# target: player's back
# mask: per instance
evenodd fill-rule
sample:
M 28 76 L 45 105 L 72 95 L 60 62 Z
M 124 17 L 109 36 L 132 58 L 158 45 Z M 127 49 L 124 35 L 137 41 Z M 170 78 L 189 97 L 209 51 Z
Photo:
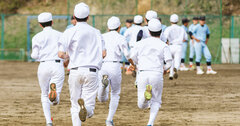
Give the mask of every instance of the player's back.
M 75 26 L 71 28 L 66 30 L 64 33 L 64 35 L 63 39 L 67 39 L 68 43 L 69 50 L 68 51 L 70 58 L 69 68 L 80 67 L 95 67 L 99 69 L 100 66 L 102 61 L 102 48 L 101 35 L 100 31 L 87 24 L 86 22 L 78 22 Z
M 166 44 L 158 38 L 152 37 L 148 37 L 150 38 L 147 38 L 138 42 L 134 51 L 137 51 L 138 53 L 138 66 L 137 66 L 139 70 L 150 70 L 163 72 L 164 53 L 164 48 L 167 47 L 167 44 Z
M 129 44 L 130 48 L 133 48 L 137 41 L 137 37 L 139 33 L 140 30 L 142 30 L 142 39 L 147 38 L 147 36 L 143 27 L 138 25 L 135 25 L 126 30 L 125 34 L 124 32 L 124 36 L 125 36 L 128 41 L 129 39 Z
M 36 45 L 39 47 L 39 51 L 38 58 L 37 60 L 41 61 L 54 60 L 61 59 L 58 56 L 58 41 L 62 33 L 53 29 L 51 28 L 53 27 L 45 27 L 42 31 L 35 35 L 32 40 L 33 44 L 33 46 Z
M 124 45 L 120 43 L 126 42 L 124 36 L 120 35 L 118 32 L 114 31 L 109 31 L 111 32 L 108 32 L 104 34 L 103 33 L 103 38 L 105 42 L 105 47 L 107 51 L 107 54 L 103 61 L 120 61 L 121 59 L 121 51 L 122 51 L 120 46 Z
M 177 25 L 178 24 L 172 24 L 171 26 L 167 27 L 165 31 L 164 32 L 165 37 L 166 37 L 169 42 L 170 45 L 173 44 L 181 45 L 184 39 L 186 40 L 188 38 L 186 38 L 187 36 L 185 31 L 182 27 Z

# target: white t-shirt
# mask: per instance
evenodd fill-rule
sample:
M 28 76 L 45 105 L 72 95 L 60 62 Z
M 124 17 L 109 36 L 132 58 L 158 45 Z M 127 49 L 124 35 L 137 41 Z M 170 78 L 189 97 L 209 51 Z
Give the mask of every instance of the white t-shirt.
M 172 25 L 166 28 L 164 32 L 164 35 L 169 42 L 170 46 L 172 44 L 177 45 L 181 45 L 183 42 L 183 40 L 187 40 L 188 38 L 187 39 L 187 34 L 185 30 L 180 26 L 179 26 L 176 24 L 172 24 Z
M 127 42 L 124 36 L 120 35 L 118 32 L 114 31 L 109 31 L 111 32 L 108 32 L 102 35 L 105 42 L 105 47 L 107 51 L 107 54 L 103 61 L 107 62 L 108 61 L 121 61 L 122 56 L 121 53 L 122 51 L 123 53 L 128 60 L 130 54 L 129 54 Z
M 59 48 L 59 51 L 64 52 L 68 52 L 68 53 L 70 57 L 70 61 L 68 66 L 69 70 L 70 68 L 81 67 L 87 67 L 92 68 L 101 69 L 103 57 L 102 59 L 102 51 L 106 49 L 105 48 L 104 41 L 100 32 L 100 31 L 89 25 L 85 22 L 78 22 L 75 26 L 66 30 L 61 37 L 58 44 Z
M 45 27 L 42 31 L 36 34 L 32 39 L 32 52 L 31 56 L 32 58 L 37 60 L 38 61 L 44 61 L 57 60 L 61 59 L 58 56 L 58 41 L 62 33 L 53 29 L 49 26 L 50 27 Z
M 167 44 L 162 41 L 158 38 L 154 37 L 149 37 L 149 38 L 139 41 L 133 49 L 131 50 L 130 57 L 137 65 L 138 70 L 154 71 L 163 72 L 164 61 L 172 60 L 172 58 L 170 50 Z

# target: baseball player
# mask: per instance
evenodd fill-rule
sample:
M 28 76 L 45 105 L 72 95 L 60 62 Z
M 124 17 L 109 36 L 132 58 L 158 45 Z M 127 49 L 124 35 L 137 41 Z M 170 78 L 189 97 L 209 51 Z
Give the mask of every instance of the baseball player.
M 47 126 L 52 126 L 51 114 L 50 109 L 50 104 L 55 105 L 59 104 L 60 99 L 60 95 L 62 88 L 64 80 L 65 75 L 64 74 L 63 60 L 61 60 L 58 56 L 58 43 L 57 43 L 62 33 L 53 29 L 52 28 L 52 14 L 47 12 L 43 12 L 45 13 L 41 13 L 38 17 L 38 21 L 43 29 L 44 30 L 40 32 L 35 35 L 32 39 L 32 52 L 31 57 L 36 60 L 40 62 L 37 75 L 38 75 L 38 79 L 41 90 L 41 99 L 43 110 L 46 120 L 46 122 Z
M 164 32 L 167 27 L 166 25 L 162 24 L 162 21 L 160 17 L 158 19 L 160 20 L 161 24 L 162 32 Z
M 183 28 L 177 25 L 178 21 L 178 15 L 174 14 L 170 17 L 171 26 L 167 27 L 165 31 L 164 30 L 164 34 L 168 41 L 170 50 L 173 58 L 172 66 L 170 70 L 169 79 L 172 80 L 173 80 L 173 76 L 176 80 L 178 78 L 178 74 L 177 72 L 180 66 L 181 57 L 182 51 L 182 43 L 187 40 L 187 34 Z
M 124 37 L 118 33 L 120 29 L 120 24 L 121 26 L 120 20 L 118 17 L 112 16 L 114 17 L 109 18 L 107 24 L 109 30 L 110 31 L 102 35 L 105 42 L 105 47 L 108 52 L 107 56 L 104 58 L 103 63 L 102 69 L 100 71 L 100 76 L 102 81 L 99 86 L 98 93 L 98 97 L 97 97 L 100 102 L 106 102 L 108 99 L 109 87 L 111 87 L 111 98 L 109 106 L 109 111 L 106 123 L 107 126 L 114 126 L 113 121 L 113 117 L 117 109 L 120 97 L 121 85 L 121 78 L 122 80 L 121 74 L 120 63 L 121 57 L 121 53 L 122 51 L 131 64 L 133 64 L 132 60 L 130 59 L 129 58 L 129 54 L 127 42 Z
M 142 26 L 141 26 L 143 21 L 143 17 L 139 15 L 136 15 L 134 18 L 134 23 L 135 25 L 126 30 L 125 34 L 124 32 L 124 36 L 128 41 L 129 39 L 129 45 L 130 49 L 133 48 L 137 41 L 140 41 L 142 39 L 147 38 L 147 34 Z
M 211 64 L 211 54 L 207 46 L 208 40 L 210 36 L 210 31 L 208 27 L 205 23 L 205 16 L 202 16 L 198 19 L 200 20 L 196 27 L 194 29 L 191 35 L 191 39 L 192 37 L 195 41 L 194 46 L 196 54 L 196 59 L 197 73 L 198 74 L 200 75 L 204 73 L 202 69 L 201 70 L 200 65 L 202 54 L 203 53 L 205 57 L 207 64 L 207 70 L 206 74 L 216 74 L 217 72 L 212 69 Z
M 161 28 L 161 24 L 159 20 L 157 19 L 151 19 L 148 24 L 149 32 L 150 30 L 151 37 L 144 39 L 137 43 L 131 51 L 130 56 L 131 59 L 136 63 L 138 70 L 139 71 L 137 80 L 138 84 L 138 107 L 141 109 L 145 109 L 150 108 L 150 115 L 149 120 L 147 125 L 149 126 L 153 126 L 154 122 L 155 119 L 157 115 L 162 102 L 161 97 L 162 97 L 163 81 L 163 73 L 170 68 L 172 63 L 172 59 L 170 51 L 168 45 L 164 42 L 160 40 Z M 164 60 L 166 63 L 165 67 L 163 64 Z M 136 67 L 132 67 L 133 69 Z
M 121 68 L 122 66 L 123 70 L 126 70 L 126 74 L 128 75 L 132 74 L 132 72 L 129 68 L 130 63 L 128 61 L 122 52 L 122 58 L 120 63 L 122 64 Z M 133 26 L 133 20 L 131 19 L 127 19 L 125 24 L 126 26 L 121 28 L 119 33 L 122 35 L 124 35 L 125 31 L 129 28 Z
M 185 63 L 186 53 L 187 53 L 188 39 L 184 41 L 182 45 L 182 53 L 181 62 L 180 69 L 178 70 L 183 71 L 188 71 L 189 70 L 186 66 L 185 68 L 185 64 L 183 63 Z M 183 18 L 182 21 L 182 26 L 181 26 L 186 32 L 187 34 L 188 32 L 188 28 L 187 28 L 189 21 L 187 18 Z
M 195 52 L 194 46 L 195 40 L 190 37 L 191 40 L 190 41 L 189 45 L 190 45 L 189 60 L 189 68 L 190 70 L 194 70 L 195 68 L 193 64 L 193 59 Z M 193 17 L 193 25 L 192 23 L 189 27 L 189 34 L 190 36 L 194 34 L 193 33 L 192 31 L 194 30 L 198 23 L 198 17 Z
M 67 26 L 66 30 L 67 29 L 68 29 L 76 25 L 77 22 L 75 18 L 74 17 L 73 15 L 71 18 L 71 24 Z
M 69 80 L 68 80 L 70 92 L 71 102 L 71 110 L 72 122 L 73 126 L 81 126 L 81 121 L 84 122 L 88 118 L 92 117 L 94 113 L 95 105 L 95 101 L 97 93 L 98 83 L 98 72 L 101 68 L 102 62 L 103 57 L 107 54 L 104 46 L 104 42 L 101 35 L 100 31 L 91 26 L 86 23 L 89 17 L 89 7 L 84 3 L 80 3 L 75 6 L 74 11 L 74 16 L 77 21 L 76 26 L 66 30 L 61 37 L 59 41 L 59 51 L 58 53 L 59 57 L 64 59 L 67 57 L 66 53 L 67 51 L 70 58 L 68 67 L 70 70 Z

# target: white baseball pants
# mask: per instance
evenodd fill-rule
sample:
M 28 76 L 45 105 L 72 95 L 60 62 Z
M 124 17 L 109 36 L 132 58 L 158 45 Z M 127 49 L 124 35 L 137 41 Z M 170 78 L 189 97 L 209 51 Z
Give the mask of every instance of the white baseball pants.
M 82 98 L 83 99 L 85 103 L 85 107 L 87 110 L 87 117 L 89 118 L 93 116 L 95 107 L 95 102 L 97 91 L 98 83 L 98 71 L 94 72 L 92 72 L 91 73 L 90 68 L 81 67 L 77 67 L 79 68 L 76 70 L 71 70 L 70 73 L 68 82 L 69 82 L 70 97 L 71 103 L 71 110 L 72 122 L 73 126 L 81 126 L 81 122 L 79 116 L 80 107 L 78 103 L 78 99 Z
M 180 66 L 181 61 L 182 49 L 182 45 L 169 45 L 170 50 L 172 55 L 173 60 L 172 61 L 172 65 L 170 69 L 170 73 L 169 76 L 173 76 L 174 72 L 173 69 L 176 68 L 178 70 Z
M 56 84 L 57 100 L 59 104 L 60 99 L 60 95 L 62 88 L 64 80 L 65 75 L 64 72 L 63 62 L 55 62 L 55 59 L 54 61 L 50 61 L 40 62 L 38 69 L 38 79 L 41 90 L 41 100 L 44 113 L 46 119 L 46 123 L 52 123 L 51 116 L 50 108 L 50 104 L 52 104 L 48 97 L 48 95 L 50 92 L 50 85 L 51 83 L 55 83 Z
M 152 71 L 140 71 L 138 74 L 137 82 L 138 84 L 138 107 L 141 109 L 146 109 L 150 107 L 150 115 L 148 125 L 153 125 L 154 123 L 154 121 L 161 106 L 162 100 L 163 81 L 163 74 L 162 72 Z M 148 102 L 146 99 L 145 100 L 144 93 L 146 89 L 146 85 L 152 85 L 152 97 Z
M 109 107 L 109 113 L 107 119 L 108 121 L 112 121 L 113 119 L 113 117 L 117 109 L 119 103 L 121 88 L 121 82 L 122 78 L 121 73 L 120 63 L 106 62 L 104 62 L 102 68 L 100 72 L 99 80 L 101 81 L 103 75 L 108 75 L 109 83 L 108 87 L 104 88 L 104 87 L 102 83 L 103 82 L 99 82 L 98 97 L 97 97 L 100 102 L 105 102 L 108 100 L 109 88 L 110 86 L 111 88 L 111 97 Z

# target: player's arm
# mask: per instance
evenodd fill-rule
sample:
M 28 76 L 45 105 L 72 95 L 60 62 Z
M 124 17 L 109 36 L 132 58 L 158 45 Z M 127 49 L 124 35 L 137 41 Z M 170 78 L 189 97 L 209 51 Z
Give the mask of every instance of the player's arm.
M 120 43 L 120 49 L 123 53 L 126 58 L 126 60 L 127 58 L 129 62 L 133 65 L 134 65 L 134 63 L 132 59 L 130 57 L 130 53 L 128 48 L 128 44 L 125 38 L 123 38 Z
M 136 65 L 138 62 L 138 57 L 137 59 L 138 53 L 138 49 L 139 51 L 138 46 L 139 45 L 135 45 L 130 51 L 130 58 L 133 64 L 130 66 L 130 68 L 132 71 L 136 69 Z
M 198 42 L 200 42 L 200 40 L 196 38 L 193 34 L 194 33 L 196 33 L 197 28 L 194 28 L 193 31 L 190 32 L 190 37 Z
M 63 59 L 66 60 L 70 59 L 69 58 L 69 57 L 66 52 L 67 52 L 68 45 L 68 41 L 66 40 L 68 40 L 66 34 L 63 33 L 60 38 L 58 42 L 58 56 Z
M 172 56 L 170 50 L 168 46 L 167 45 L 164 49 L 164 60 L 166 64 L 164 66 L 164 74 L 166 70 L 167 72 L 168 68 L 169 70 L 172 65 Z
M 36 37 L 33 37 L 32 42 L 32 50 L 31 57 L 34 59 L 38 59 L 39 57 L 39 45 L 36 39 Z
M 210 32 L 208 26 L 207 28 L 206 39 L 205 43 L 207 44 L 210 37 Z

